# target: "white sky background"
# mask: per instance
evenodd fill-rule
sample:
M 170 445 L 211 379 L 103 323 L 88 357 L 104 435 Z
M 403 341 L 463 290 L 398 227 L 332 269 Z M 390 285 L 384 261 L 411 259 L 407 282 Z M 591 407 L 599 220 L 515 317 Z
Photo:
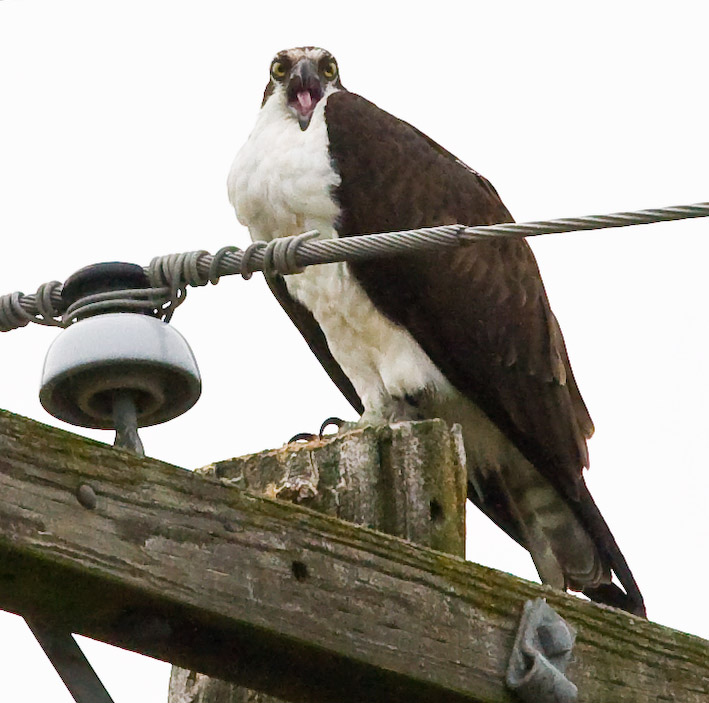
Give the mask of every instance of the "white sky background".
M 249 243 L 227 200 L 225 181 L 232 158 L 254 124 L 272 55 L 282 48 L 305 44 L 323 45 L 338 56 L 343 84 L 424 131 L 492 181 L 518 221 L 708 201 L 707 3 L 457 3 L 441 0 L 417 11 L 408 3 L 255 3 L 167 0 L 5 0 L 0 8 L 0 292 L 33 292 L 42 281 L 65 278 L 83 265 L 111 259 L 147 264 L 153 255 Z M 702 589 L 707 577 L 707 390 L 707 220 L 624 229 L 543 237 L 532 242 L 583 393 L 596 425 L 588 483 L 644 591 L 650 619 L 709 638 L 709 616 Z M 181 419 L 141 433 L 149 455 L 187 467 L 280 445 L 297 431 L 315 430 L 326 415 L 353 415 L 256 275 L 249 283 L 231 276 L 215 287 L 192 290 L 172 322 L 189 340 L 202 370 L 204 391 L 199 404 Z M 44 354 L 57 331 L 32 326 L 1 336 L 0 407 L 70 430 L 43 412 L 36 395 Z M 0 614 L 1 675 L 7 700 L 72 701 L 18 617 Z M 116 703 L 165 701 L 169 666 L 91 642 L 85 647 Z M 470 512 L 468 558 L 533 579 L 537 577 L 526 554 L 485 520 Z M 111 443 L 109 433 L 86 433 Z

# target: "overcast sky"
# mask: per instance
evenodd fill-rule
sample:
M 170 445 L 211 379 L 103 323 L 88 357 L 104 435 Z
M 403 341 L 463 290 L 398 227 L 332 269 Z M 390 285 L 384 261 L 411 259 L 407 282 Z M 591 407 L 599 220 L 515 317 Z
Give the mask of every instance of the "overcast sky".
M 225 181 L 232 158 L 255 122 L 272 55 L 282 48 L 306 44 L 324 45 L 338 57 L 343 84 L 422 130 L 492 181 L 518 221 L 709 201 L 706 3 L 437 2 L 417 10 L 408 2 L 308 3 L 241 3 L 216 0 L 5 0 L 0 6 L 0 292 L 33 292 L 44 280 L 63 280 L 82 265 L 110 259 L 147 264 L 154 255 L 249 243 L 227 200 Z M 709 638 L 709 612 L 706 607 L 708 462 L 707 278 L 708 220 L 551 236 L 532 241 L 553 307 L 562 326 L 579 384 L 596 425 L 588 482 L 643 591 L 651 620 Z M 353 415 L 256 275 L 249 283 L 230 277 L 216 286 L 192 291 L 172 322 L 189 340 L 202 370 L 204 391 L 198 405 L 180 419 L 142 432 L 147 454 L 188 468 L 279 445 L 297 431 L 315 430 L 327 415 Z M 42 411 L 37 395 L 42 360 L 57 331 L 33 326 L 2 335 L 1 408 L 71 430 Z M 9 700 L 72 701 L 18 617 L 0 614 L 3 688 Z M 117 703 L 165 701 L 169 666 L 89 641 L 85 649 Z M 469 516 L 468 558 L 537 580 L 527 554 L 472 511 Z M 111 443 L 110 433 L 85 433 Z

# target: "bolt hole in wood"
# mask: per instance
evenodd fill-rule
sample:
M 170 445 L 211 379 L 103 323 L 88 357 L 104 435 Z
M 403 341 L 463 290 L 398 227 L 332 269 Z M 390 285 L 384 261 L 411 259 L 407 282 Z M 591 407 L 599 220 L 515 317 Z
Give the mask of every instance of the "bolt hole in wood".
M 444 515 L 443 509 L 441 505 L 436 499 L 430 501 L 430 518 L 432 522 L 439 522 L 443 519 Z
M 293 575 L 297 581 L 303 581 L 307 579 L 308 575 L 308 571 L 307 567 L 303 562 L 299 561 L 293 561 L 291 565 L 291 569 Z

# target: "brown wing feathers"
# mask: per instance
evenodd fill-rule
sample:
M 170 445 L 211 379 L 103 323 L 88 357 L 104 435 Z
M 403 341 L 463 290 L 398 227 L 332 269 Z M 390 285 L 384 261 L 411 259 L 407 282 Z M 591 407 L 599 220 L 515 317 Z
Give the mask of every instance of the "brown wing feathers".
M 573 497 L 585 456 L 585 441 L 580 441 L 568 386 L 562 385 L 568 364 L 563 346 L 558 350 L 550 349 L 551 314 L 533 254 L 524 240 L 499 239 L 419 257 L 379 260 L 352 265 L 351 269 L 382 313 L 406 327 L 446 376 L 462 392 L 475 400 L 541 470 L 549 472 L 549 479 Z M 331 152 L 343 179 L 335 194 L 344 213 L 338 227 L 340 236 L 454 223 L 489 224 L 513 219 L 491 186 L 479 175 L 467 169 L 444 150 L 431 148 L 431 140 L 355 94 L 339 92 L 329 98 L 326 108 Z M 561 365 L 552 362 L 561 356 Z
M 350 264 L 352 271 L 380 311 L 407 329 L 456 388 L 475 401 L 517 446 L 530 462 L 565 496 L 620 579 L 628 595 L 612 584 L 588 594 L 595 598 L 643 614 L 642 598 L 621 552 L 586 487 L 580 471 L 589 464 L 586 443 L 594 428 L 574 380 L 559 326 L 551 310 L 533 254 L 525 240 L 497 239 L 432 254 Z M 334 194 L 342 210 L 337 232 L 342 236 L 456 223 L 475 225 L 513 221 L 492 185 L 422 133 L 353 93 L 341 92 L 329 97 L 326 110 L 331 155 L 343 181 Z M 520 536 L 502 507 L 496 521 L 516 539 Z

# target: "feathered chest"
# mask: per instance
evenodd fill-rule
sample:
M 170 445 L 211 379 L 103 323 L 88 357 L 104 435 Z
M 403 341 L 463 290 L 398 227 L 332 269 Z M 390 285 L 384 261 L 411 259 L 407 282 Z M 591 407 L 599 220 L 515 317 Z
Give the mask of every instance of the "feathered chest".
M 249 228 L 252 239 L 264 241 L 317 229 L 322 238 L 337 237 L 336 225 L 341 210 L 331 194 L 342 181 L 331 160 L 327 127 L 324 113 L 325 99 L 318 104 L 308 128 L 303 132 L 278 101 L 269 100 L 262 109 L 253 132 L 234 160 L 228 179 L 229 196 L 240 222 Z M 391 396 L 402 396 L 430 385 L 443 386 L 445 381 L 407 331 L 392 322 L 379 312 L 344 263 L 310 266 L 301 274 L 286 277 L 287 291 L 310 311 L 326 336 L 331 353 L 351 380 L 368 412 L 383 412 Z
M 308 129 L 302 132 L 296 121 L 290 117 L 281 103 L 271 100 L 264 105 L 251 135 L 234 160 L 228 179 L 229 196 L 240 222 L 249 228 L 253 239 L 268 241 L 276 237 L 292 235 L 317 228 L 323 237 L 333 237 L 335 223 L 340 210 L 330 194 L 341 181 L 330 160 L 328 135 L 324 115 L 325 99 L 318 104 Z

